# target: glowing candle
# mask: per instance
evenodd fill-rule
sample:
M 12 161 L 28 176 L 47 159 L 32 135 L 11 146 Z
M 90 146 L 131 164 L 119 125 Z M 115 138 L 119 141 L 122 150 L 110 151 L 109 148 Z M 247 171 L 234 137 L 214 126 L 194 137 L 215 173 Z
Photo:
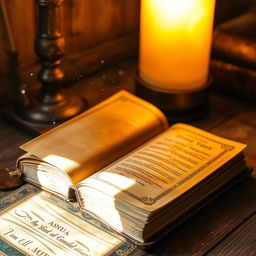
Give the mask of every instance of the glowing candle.
M 141 20 L 140 43 L 139 70 L 139 75 L 142 80 L 157 89 L 168 91 L 177 91 L 196 90 L 203 86 L 207 83 L 210 57 L 210 53 L 212 37 L 212 31 L 214 16 L 215 0 L 141 0 Z

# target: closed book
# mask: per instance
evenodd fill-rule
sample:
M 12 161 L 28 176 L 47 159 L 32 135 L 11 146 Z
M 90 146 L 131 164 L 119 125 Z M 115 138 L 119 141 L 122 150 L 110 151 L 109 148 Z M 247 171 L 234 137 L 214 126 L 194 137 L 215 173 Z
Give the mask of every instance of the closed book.
M 217 26 L 214 31 L 213 42 L 213 57 L 228 63 L 231 63 L 236 65 L 254 70 L 256 70 L 256 10 L 253 9 L 239 16 Z

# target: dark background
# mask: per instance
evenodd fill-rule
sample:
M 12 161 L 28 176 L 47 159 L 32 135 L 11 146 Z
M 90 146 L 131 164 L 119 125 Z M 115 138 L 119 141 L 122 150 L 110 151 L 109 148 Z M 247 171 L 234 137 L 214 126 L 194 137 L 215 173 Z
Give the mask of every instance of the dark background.
M 106 65 L 109 65 L 116 60 L 120 61 L 135 55 L 138 41 L 136 36 L 139 29 L 139 12 L 140 0 L 65 0 L 61 10 L 61 18 L 62 30 L 66 40 L 66 54 L 63 61 L 64 69 L 70 81 L 74 81 L 83 74 L 92 71 L 98 70 Z M 20 72 L 21 82 L 30 84 L 34 82 L 38 68 L 38 59 L 34 52 L 34 40 L 36 32 L 36 9 L 34 0 L 5 0 L 15 44 L 17 49 L 18 57 L 18 65 L 17 67 Z M 7 52 L 9 48 L 6 32 L 4 28 L 3 18 L 0 14 L 0 105 L 4 104 L 12 95 L 12 91 L 8 75 L 10 68 Z M 231 18 L 251 7 L 253 0 L 217 0 L 215 25 Z M 102 45 L 115 40 L 107 56 L 103 54 L 107 50 L 107 45 L 104 46 L 104 51 L 102 51 Z M 70 70 L 70 63 L 77 63 L 72 72 Z M 99 64 L 102 58 L 105 58 L 104 65 Z M 116 47 L 120 47 L 124 47 L 115 51 Z M 87 62 L 90 58 L 90 63 Z

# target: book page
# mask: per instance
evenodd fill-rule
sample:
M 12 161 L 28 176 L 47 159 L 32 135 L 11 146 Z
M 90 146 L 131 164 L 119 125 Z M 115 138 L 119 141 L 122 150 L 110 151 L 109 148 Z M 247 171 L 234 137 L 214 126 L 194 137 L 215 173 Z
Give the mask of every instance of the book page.
M 80 183 L 78 186 L 81 194 L 81 203 L 86 209 L 86 199 L 84 195 L 95 192 L 103 195 L 107 195 L 117 202 L 127 202 L 148 211 L 153 211 L 161 207 L 170 202 L 202 180 L 243 150 L 245 145 L 224 139 L 191 126 L 183 124 L 177 124 L 130 154 Z
M 40 192 L 30 185 L 27 185 L 15 191 L 6 197 L 0 200 L 0 227 L 0 242 L 1 246 L 0 250 L 9 255 L 29 255 L 54 256 L 58 255 L 65 256 L 90 256 L 115 254 L 122 255 L 138 254 L 141 252 L 134 246 L 127 242 L 120 236 L 112 232 L 102 225 L 96 220 L 87 215 L 83 215 L 76 209 L 62 201 L 55 199 L 48 194 Z
M 168 123 L 162 112 L 152 105 L 137 97 L 125 91 L 120 92 L 75 118 L 21 146 L 26 151 L 66 172 L 71 178 L 75 184 L 126 154 L 143 143 L 160 133 L 168 127 Z

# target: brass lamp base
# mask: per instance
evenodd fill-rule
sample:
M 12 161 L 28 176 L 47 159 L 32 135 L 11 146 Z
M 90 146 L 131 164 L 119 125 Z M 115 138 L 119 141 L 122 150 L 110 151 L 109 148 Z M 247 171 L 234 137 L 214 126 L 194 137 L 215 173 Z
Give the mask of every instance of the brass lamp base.
M 197 120 L 203 117 L 208 113 L 209 109 L 209 96 L 208 89 L 211 81 L 209 80 L 206 85 L 201 88 L 197 90 L 185 91 L 187 92 L 179 91 L 173 91 L 161 90 L 150 85 L 146 83 L 137 75 L 136 78 L 136 94 L 140 97 L 150 102 L 162 110 L 166 114 L 169 121 L 174 122 L 188 122 Z
M 37 97 L 28 97 L 31 99 L 27 103 L 23 104 L 16 104 L 14 111 L 17 116 L 22 119 L 28 122 L 36 123 L 41 124 L 55 125 L 59 123 L 67 120 L 73 117 L 81 112 L 85 109 L 85 105 L 82 99 L 76 95 L 72 93 L 67 89 L 60 89 L 56 94 L 47 96 L 48 95 L 42 95 L 45 97 L 40 99 L 41 94 Z

